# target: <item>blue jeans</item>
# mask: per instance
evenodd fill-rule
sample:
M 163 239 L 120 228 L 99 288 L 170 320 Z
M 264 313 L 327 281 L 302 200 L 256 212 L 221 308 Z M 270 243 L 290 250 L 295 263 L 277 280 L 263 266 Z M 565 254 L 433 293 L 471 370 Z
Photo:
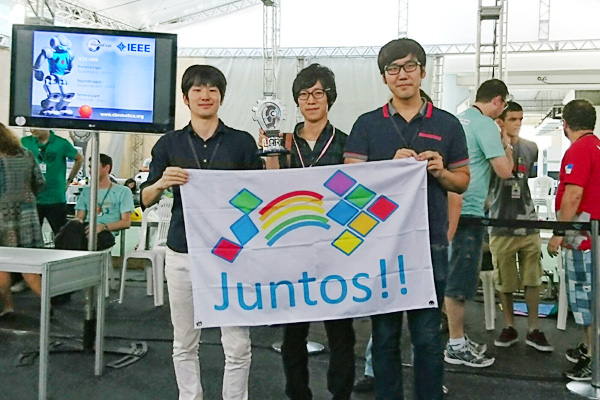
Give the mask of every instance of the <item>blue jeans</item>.
M 443 345 L 440 327 L 440 308 L 434 308 L 422 309 L 406 311 L 414 356 L 414 398 L 420 400 L 438 400 L 443 399 Z M 402 328 L 403 312 L 392 313 L 372 316 L 373 345 L 372 350 L 376 395 L 376 400 L 404 400 L 403 391 L 402 367 L 400 343 Z M 431 245 L 431 251 L 438 304 L 442 305 L 448 262 L 448 250 L 446 245 Z
M 446 296 L 460 301 L 471 300 L 477 292 L 482 255 L 482 249 L 484 233 L 484 226 L 461 226 L 460 222 L 451 245 L 451 251 L 446 290 L 445 291 Z

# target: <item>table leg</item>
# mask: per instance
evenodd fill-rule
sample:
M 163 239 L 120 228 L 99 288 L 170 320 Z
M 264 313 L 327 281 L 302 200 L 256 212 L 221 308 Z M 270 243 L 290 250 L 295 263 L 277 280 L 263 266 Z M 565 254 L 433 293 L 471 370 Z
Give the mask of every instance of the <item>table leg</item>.
M 95 356 L 95 375 L 100 376 L 103 371 L 103 357 L 104 335 L 103 336 L 104 322 L 105 303 L 104 288 L 105 280 L 103 276 L 97 289 L 97 300 L 96 304 L 97 308 L 96 313 L 97 322 L 96 327 Z M 101 268 L 103 274 L 105 268 Z
M 41 400 L 45 400 L 47 397 L 48 363 L 49 355 L 49 350 L 48 346 L 49 342 L 49 331 L 50 299 L 48 269 L 48 265 L 44 265 L 42 271 L 41 294 L 40 334 L 39 368 L 39 394 L 38 398 Z

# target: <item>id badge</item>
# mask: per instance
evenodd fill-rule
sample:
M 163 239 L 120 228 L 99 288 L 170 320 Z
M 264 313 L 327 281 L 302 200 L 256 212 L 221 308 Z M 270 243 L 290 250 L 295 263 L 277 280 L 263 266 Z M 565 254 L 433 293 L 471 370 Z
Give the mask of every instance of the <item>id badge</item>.
M 44 173 L 45 175 L 47 168 L 46 163 L 44 162 L 40 163 L 39 162 L 39 167 L 43 175 Z
M 521 191 L 520 186 L 518 181 L 514 181 L 511 187 L 511 198 L 513 199 L 517 199 L 521 197 Z

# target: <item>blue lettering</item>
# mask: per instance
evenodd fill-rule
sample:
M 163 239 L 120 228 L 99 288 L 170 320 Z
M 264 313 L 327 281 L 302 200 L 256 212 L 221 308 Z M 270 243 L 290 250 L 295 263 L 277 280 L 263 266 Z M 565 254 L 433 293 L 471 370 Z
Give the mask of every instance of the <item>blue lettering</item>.
M 324 301 L 330 304 L 337 304 L 341 302 L 346 298 L 347 292 L 347 285 L 345 281 L 341 276 L 337 275 L 330 275 L 323 279 L 320 286 L 321 297 L 322 297 Z M 336 280 L 340 282 L 341 288 L 341 293 L 339 299 L 332 299 L 327 295 L 326 288 L 327 283 L 332 280 Z
M 244 300 L 243 287 L 242 283 L 237 284 L 238 297 L 239 303 L 241 308 L 245 310 L 252 310 L 256 308 L 261 309 L 263 308 L 262 299 L 261 286 L 260 282 L 255 284 L 256 294 L 256 299 L 255 303 L 251 305 L 247 305 Z
M 289 292 L 289 301 L 290 307 L 295 307 L 295 295 L 293 285 L 290 281 L 285 280 L 278 282 L 276 285 L 274 282 L 270 282 L 271 307 L 273 309 L 277 309 L 277 301 L 276 290 L 279 286 L 284 285 L 288 286 Z
M 368 279 L 369 275 L 365 273 L 359 273 L 354 276 L 352 280 L 354 287 L 365 292 L 365 296 L 361 298 L 354 296 L 352 298 L 354 301 L 359 303 L 368 301 L 371 297 L 372 296 L 372 292 L 370 288 L 366 286 L 359 283 L 358 280 L 360 278 L 364 278 Z
M 127 50 L 133 52 L 150 52 L 150 45 L 148 44 L 130 43 L 128 44 L 127 45 Z
M 222 311 L 228 308 L 229 304 L 228 294 L 227 279 L 227 273 L 223 272 L 222 274 L 221 272 L 222 282 L 223 304 L 220 306 L 215 305 L 214 308 L 218 311 Z
M 311 282 L 317 281 L 316 280 L 316 278 L 310 278 L 309 279 L 307 271 L 302 273 L 302 277 L 303 278 L 298 281 L 299 283 L 303 284 L 304 299 L 307 305 L 311 305 L 312 306 L 317 304 L 317 301 L 314 301 L 310 299 L 309 286 L 307 285 Z

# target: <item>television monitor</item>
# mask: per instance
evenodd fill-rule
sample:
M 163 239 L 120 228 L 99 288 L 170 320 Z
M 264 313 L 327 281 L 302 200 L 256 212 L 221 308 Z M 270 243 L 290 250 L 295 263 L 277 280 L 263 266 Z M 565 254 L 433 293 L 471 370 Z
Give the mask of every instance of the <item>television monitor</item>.
M 163 133 L 174 128 L 177 42 L 177 35 L 151 32 L 102 30 L 96 29 L 30 25 L 14 25 L 12 36 L 9 124 L 13 126 L 65 129 L 147 133 Z

